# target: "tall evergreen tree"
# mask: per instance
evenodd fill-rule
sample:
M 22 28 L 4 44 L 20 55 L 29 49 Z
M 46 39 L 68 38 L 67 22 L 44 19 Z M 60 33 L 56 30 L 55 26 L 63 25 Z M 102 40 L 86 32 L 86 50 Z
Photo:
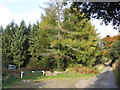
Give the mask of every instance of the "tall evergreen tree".
M 19 28 L 17 25 L 16 30 L 14 35 L 13 33 L 13 37 L 11 47 L 11 51 L 13 55 L 13 59 L 14 63 L 18 66 L 19 70 L 22 64 L 23 66 L 24 60 L 26 60 L 27 52 L 28 45 L 27 41 L 28 43 L 28 38 L 26 37 L 28 37 L 27 33 L 28 35 L 27 28 L 24 21 L 21 21 L 20 26 Z
M 40 66 L 40 62 L 42 54 L 43 53 L 45 53 L 47 49 L 46 48 L 48 44 L 47 43 L 47 39 L 45 31 L 39 29 L 38 24 L 36 25 L 35 23 L 32 28 L 31 34 L 30 34 L 29 38 L 29 42 L 30 46 L 29 49 L 31 57 L 29 62 L 28 67 L 33 68 L 33 69 L 39 67 Z
M 11 51 L 11 45 L 14 32 L 15 34 L 16 28 L 16 24 L 13 22 L 10 23 L 10 24 L 6 26 L 7 27 L 3 30 L 2 37 L 2 54 L 3 64 L 4 62 L 6 67 L 8 64 L 13 64 L 13 55 Z
M 80 63 L 84 65 L 87 65 L 91 66 L 95 64 L 95 62 L 100 55 L 98 43 L 98 37 L 94 28 L 90 23 L 83 13 L 82 14 L 75 8 L 72 9 L 74 10 L 66 9 L 65 10 L 63 15 L 59 14 L 58 11 L 62 13 L 63 13 L 63 10 L 59 11 L 58 8 L 59 8 L 58 6 L 54 7 L 55 3 L 53 6 L 51 6 L 47 9 L 46 10 L 46 16 L 45 16 L 40 24 L 40 28 L 47 31 L 50 36 L 51 40 L 50 42 L 51 52 L 55 52 L 55 51 L 59 53 L 59 55 L 65 56 L 70 58 L 68 59 L 72 59 L 72 61 L 70 60 L 69 62 L 73 63 L 73 62 Z M 64 62 L 64 61 L 62 62 L 60 58 L 58 58 L 57 62 L 61 61 L 63 64 Z M 64 19 L 64 20 L 60 18 L 61 17 L 65 18 Z M 57 2 L 56 5 L 59 5 Z M 61 59 L 65 60 L 63 58 Z M 49 4 L 51 5 L 53 4 Z M 57 9 L 55 8 L 57 7 Z M 55 33 L 52 33 L 53 32 Z
M 100 52 L 102 52 L 98 49 L 100 49 L 98 45 L 98 36 L 95 30 L 94 29 L 94 28 L 90 23 L 83 13 L 82 14 L 78 11 L 77 10 L 76 8 L 73 8 L 72 12 L 70 9 L 66 9 L 65 11 L 63 25 L 64 30 L 62 30 L 62 38 L 61 43 L 63 47 L 68 47 L 64 50 L 68 52 L 65 52 L 65 54 L 72 56 L 73 62 L 75 62 L 80 63 L 84 65 L 88 65 L 91 66 L 95 64 L 95 63 L 99 56 L 100 58 Z

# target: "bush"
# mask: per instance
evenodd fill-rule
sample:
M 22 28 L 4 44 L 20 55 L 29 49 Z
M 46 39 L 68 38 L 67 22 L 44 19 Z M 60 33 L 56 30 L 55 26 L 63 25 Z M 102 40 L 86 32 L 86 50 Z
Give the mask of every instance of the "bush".
M 105 63 L 109 61 L 110 60 L 106 57 L 102 57 L 101 60 L 102 63 Z
M 102 72 L 105 67 L 105 64 L 99 64 L 94 67 L 100 72 Z
M 116 40 L 118 41 L 114 42 L 108 54 L 108 56 L 112 61 L 110 65 L 112 66 L 112 65 L 116 60 L 120 58 L 120 40 Z
M 9 71 L 6 67 L 2 67 L 2 76 L 6 76 L 9 75 Z
M 87 66 L 78 65 L 74 67 L 73 70 L 73 71 L 78 72 L 82 74 L 97 74 L 99 72 L 93 68 L 85 67 Z

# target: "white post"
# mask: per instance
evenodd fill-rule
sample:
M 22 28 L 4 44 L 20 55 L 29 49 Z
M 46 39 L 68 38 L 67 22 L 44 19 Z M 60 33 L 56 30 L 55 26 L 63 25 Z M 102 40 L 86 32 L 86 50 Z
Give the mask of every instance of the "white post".
M 23 78 L 23 73 L 25 72 L 21 71 L 21 78 Z
M 42 71 L 44 77 L 45 74 L 45 71 Z

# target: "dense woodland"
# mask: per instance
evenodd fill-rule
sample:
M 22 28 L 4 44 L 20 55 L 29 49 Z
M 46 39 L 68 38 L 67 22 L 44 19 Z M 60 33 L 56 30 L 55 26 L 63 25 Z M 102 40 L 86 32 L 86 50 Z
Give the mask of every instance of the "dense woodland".
M 33 70 L 38 69 L 38 68 L 42 70 L 65 70 L 69 65 L 76 64 L 80 64 L 84 66 L 93 67 L 98 64 L 102 63 L 102 57 L 107 57 L 115 61 L 115 60 L 119 58 L 119 54 L 120 54 L 117 48 L 116 48 L 119 42 L 120 44 L 120 36 L 115 36 L 119 38 L 108 37 L 101 39 L 98 36 L 95 29 L 91 24 L 88 18 L 85 13 L 81 12 L 77 9 L 75 7 L 67 8 L 62 4 L 61 3 L 57 3 L 53 4 L 50 4 L 48 8 L 45 9 L 45 14 L 41 16 L 42 20 L 42 21 L 32 25 L 30 23 L 27 27 L 23 19 L 20 24 L 20 25 L 17 24 L 13 21 L 9 24 L 3 29 L 1 25 L 0 30 L 2 33 L 2 56 L 3 64 L 6 68 L 9 64 L 13 64 L 17 65 L 18 69 L 23 68 L 30 68 Z M 115 56 L 114 58 L 112 57 Z

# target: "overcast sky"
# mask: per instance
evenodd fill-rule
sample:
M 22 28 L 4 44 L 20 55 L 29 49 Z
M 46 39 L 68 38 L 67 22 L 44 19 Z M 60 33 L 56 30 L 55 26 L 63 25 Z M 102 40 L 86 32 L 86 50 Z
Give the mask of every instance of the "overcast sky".
M 22 19 L 26 22 L 27 26 L 30 22 L 31 24 L 36 23 L 36 22 L 41 20 L 40 17 L 41 13 L 44 13 L 44 9 L 43 11 L 39 6 L 39 5 L 43 7 L 46 7 L 46 4 L 43 4 L 49 1 L 47 0 L 0 0 L 0 25 L 1 25 L 5 28 L 7 24 L 8 24 L 13 20 L 18 24 L 20 23 Z M 97 29 L 97 33 L 101 33 L 100 34 L 101 37 L 105 37 L 106 35 L 115 36 L 113 35 L 118 35 L 118 31 L 114 30 L 113 29 L 112 25 L 109 24 L 108 26 L 102 25 L 100 25 L 101 20 L 100 22 L 100 20 L 93 19 L 95 20 L 91 20 L 92 25 L 95 25 L 95 29 Z

